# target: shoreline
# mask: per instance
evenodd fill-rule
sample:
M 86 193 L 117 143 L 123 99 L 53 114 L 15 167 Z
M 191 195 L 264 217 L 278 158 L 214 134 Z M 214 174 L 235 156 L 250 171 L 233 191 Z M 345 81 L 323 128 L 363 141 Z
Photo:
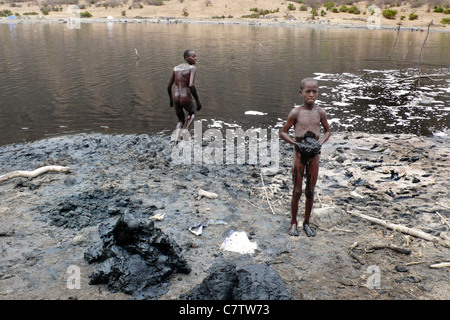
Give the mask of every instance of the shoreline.
M 66 4 L 60 5 L 46 6 L 46 15 L 42 15 L 44 7 L 31 2 L 11 5 L 7 4 L 0 5 L 0 11 L 9 10 L 15 17 L 0 17 L 0 24 L 57 23 L 79 22 L 84 23 L 171 23 L 239 25 L 297 27 L 310 27 L 391 30 L 396 30 L 399 26 L 401 30 L 426 31 L 431 21 L 430 32 L 450 33 L 450 29 L 441 23 L 442 18 L 448 18 L 447 14 L 433 12 L 427 4 L 414 8 L 408 4 L 397 7 L 390 7 L 398 12 L 394 19 L 387 19 L 381 15 L 381 10 L 386 8 L 377 8 L 379 16 L 375 25 L 373 16 L 367 11 L 371 3 L 367 1 L 354 2 L 361 12 L 357 14 L 342 12 L 336 13 L 321 7 L 317 9 L 318 12 L 322 11 L 323 15 L 312 16 L 310 6 L 303 12 L 298 8 L 291 10 L 286 9 L 289 2 L 277 0 L 242 0 L 238 3 L 230 3 L 226 0 L 215 0 L 209 1 L 209 5 L 202 1 L 194 0 L 188 2 L 184 1 L 164 1 L 162 5 L 142 5 L 138 6 L 133 2 L 117 5 L 110 5 L 106 3 L 90 4 L 81 2 L 74 7 Z M 251 16 L 258 10 L 270 10 L 270 14 Z M 418 18 L 414 20 L 408 20 L 408 14 L 417 14 Z M 88 18 L 80 18 L 80 13 L 88 13 L 92 16 Z
M 144 24 L 197 24 L 220 25 L 236 25 L 245 26 L 278 27 L 301 28 L 312 28 L 333 29 L 331 28 L 348 29 L 377 30 L 398 30 L 399 27 L 401 31 L 414 31 L 427 32 L 427 27 L 412 27 L 387 25 L 374 28 L 364 25 L 326 22 L 320 21 L 266 21 L 263 19 L 253 19 L 249 20 L 237 19 L 222 19 L 220 20 L 210 19 L 167 18 L 116 18 L 112 19 L 104 18 L 96 18 L 94 19 L 79 19 L 80 24 L 95 24 L 108 23 L 125 24 L 129 23 Z M 27 24 L 68 24 L 71 18 L 44 18 L 42 19 L 22 19 L 12 20 L 0 19 L 0 24 L 16 25 Z M 436 29 L 430 28 L 430 33 L 450 33 L 450 29 Z

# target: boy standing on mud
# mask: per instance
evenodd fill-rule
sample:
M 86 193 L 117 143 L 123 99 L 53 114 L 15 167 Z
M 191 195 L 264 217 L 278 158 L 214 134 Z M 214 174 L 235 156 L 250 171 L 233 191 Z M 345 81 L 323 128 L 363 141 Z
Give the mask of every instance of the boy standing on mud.
M 309 220 L 314 200 L 314 190 L 318 176 L 321 145 L 327 141 L 331 135 L 330 129 L 325 111 L 314 104 L 318 96 L 318 81 L 312 78 L 306 78 L 301 81 L 300 93 L 304 101 L 303 105 L 296 107 L 290 112 L 287 120 L 280 133 L 280 137 L 287 142 L 294 145 L 294 155 L 292 173 L 294 187 L 291 202 L 291 227 L 289 234 L 293 236 L 298 236 L 297 223 L 298 204 L 302 191 L 303 178 L 306 174 L 306 183 L 305 194 L 306 198 L 303 228 L 308 237 L 315 236 L 315 231 L 309 227 Z M 292 126 L 294 126 L 295 141 L 288 133 Z M 324 128 L 324 136 L 319 140 L 321 126 Z
M 185 62 L 175 67 L 174 68 L 168 84 L 167 90 L 170 98 L 170 108 L 175 104 L 175 111 L 178 118 L 178 123 L 176 127 L 176 132 L 175 136 L 174 147 L 176 146 L 182 129 L 188 129 L 194 118 L 195 112 L 200 110 L 202 106 L 199 100 L 196 89 L 194 84 L 195 80 L 196 69 L 195 65 L 197 60 L 195 51 L 190 50 L 185 50 L 183 55 Z M 184 109 L 188 114 L 187 123 L 185 119 Z M 194 97 L 196 104 L 196 109 L 194 105 L 192 97 Z M 175 83 L 174 91 L 172 93 L 172 87 Z

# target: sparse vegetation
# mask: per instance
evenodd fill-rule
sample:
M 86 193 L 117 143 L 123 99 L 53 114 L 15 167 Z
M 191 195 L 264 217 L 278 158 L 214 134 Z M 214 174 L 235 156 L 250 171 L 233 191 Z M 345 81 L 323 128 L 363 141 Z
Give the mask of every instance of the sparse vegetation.
M 418 15 L 414 13 L 410 13 L 409 18 L 409 20 L 417 20 L 418 19 Z
M 64 11 L 63 5 L 77 5 L 82 11 L 88 7 L 105 8 L 124 8 L 117 11 L 126 16 L 125 9 L 132 10 L 139 9 L 143 9 L 144 5 L 161 6 L 168 3 L 169 0 L 85 0 L 40 0 L 36 1 L 26 0 L 1 0 L 0 4 L 7 5 L 12 8 L 29 7 L 38 5 L 40 12 L 36 9 L 37 13 L 32 11 L 21 13 L 25 16 L 36 15 L 49 15 L 52 11 L 60 12 Z M 370 2 L 366 5 L 373 5 L 377 6 L 381 9 L 382 17 L 392 20 L 418 20 L 419 18 L 415 8 L 420 8 L 421 12 L 425 10 L 428 13 L 450 14 L 450 3 L 446 0 L 413 0 L 409 1 L 385 0 L 375 0 Z M 312 17 L 331 15 L 329 14 L 347 13 L 359 15 L 362 14 L 366 16 L 371 14 L 362 7 L 361 1 L 339 0 L 289 0 L 283 3 L 284 9 L 281 8 L 284 12 L 297 11 L 311 12 Z M 248 15 L 243 15 L 242 18 L 259 18 L 267 16 L 272 13 L 277 13 L 281 11 L 278 7 L 277 10 L 254 8 L 249 9 L 252 13 Z M 6 9 L 0 12 L 0 17 L 6 17 L 16 14 L 10 10 Z M 408 3 L 412 9 L 410 13 L 406 13 L 404 9 L 397 8 Z M 206 7 L 214 7 L 213 0 L 202 0 Z M 231 17 L 229 16 L 220 14 L 211 18 L 218 19 L 223 19 Z M 186 9 L 180 13 L 185 17 L 190 16 Z M 444 18 L 441 22 L 443 24 L 448 24 L 448 19 Z M 183 3 L 184 0 L 170 0 Z M 419 13 L 423 19 L 425 14 Z M 87 13 L 86 18 L 91 13 Z
M 81 18 L 91 18 L 92 16 L 92 14 L 90 12 L 86 11 L 85 12 L 81 12 L 80 15 Z
M 384 17 L 388 19 L 393 19 L 391 20 L 395 19 L 396 14 L 398 13 L 397 10 L 390 9 L 386 9 L 382 11 L 383 18 Z
M 249 10 L 256 13 L 248 15 L 243 15 L 242 18 L 258 18 L 262 15 L 263 17 L 271 13 L 277 13 L 279 12 L 279 8 L 278 8 L 274 10 L 263 9 L 259 9 L 255 7 L 256 8 L 252 8 Z
M 325 9 L 328 11 L 332 10 L 333 8 L 334 6 L 335 8 L 335 3 L 333 2 L 326 2 L 324 5 Z

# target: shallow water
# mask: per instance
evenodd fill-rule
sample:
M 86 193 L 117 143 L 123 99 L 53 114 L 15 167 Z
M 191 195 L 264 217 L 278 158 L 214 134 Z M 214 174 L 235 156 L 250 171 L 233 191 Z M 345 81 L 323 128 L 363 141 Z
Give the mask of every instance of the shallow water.
M 320 104 L 327 112 L 333 131 L 353 130 L 377 133 L 414 133 L 427 136 L 437 132 L 447 132 L 449 123 L 449 65 L 450 33 L 430 33 L 423 50 L 419 66 L 422 74 L 443 74 L 441 81 L 421 80 L 420 85 L 410 81 L 399 82 L 398 79 L 417 74 L 420 51 L 427 32 L 401 30 L 394 48 L 397 30 L 378 30 L 264 26 L 185 24 L 81 24 L 81 29 L 70 29 L 64 24 L 0 25 L 0 145 L 25 141 L 31 141 L 54 135 L 78 132 L 137 133 L 172 132 L 176 124 L 174 110 L 169 108 L 166 88 L 173 66 L 182 62 L 182 52 L 188 48 L 195 50 L 198 57 L 196 85 L 204 108 L 197 115 L 196 120 L 203 120 L 204 126 L 280 127 L 293 106 L 302 102 L 298 92 L 300 78 L 314 75 L 320 82 Z

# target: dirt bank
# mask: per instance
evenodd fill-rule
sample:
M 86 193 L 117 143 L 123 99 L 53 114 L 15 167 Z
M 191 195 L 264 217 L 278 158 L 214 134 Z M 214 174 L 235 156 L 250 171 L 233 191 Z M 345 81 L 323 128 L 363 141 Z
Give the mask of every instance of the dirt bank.
M 359 14 L 328 10 L 323 6 L 317 9 L 317 15 L 313 20 L 312 8 L 307 5 L 306 10 L 300 10 L 301 4 L 293 2 L 277 0 L 243 0 L 239 1 L 217 0 L 196 0 L 184 1 L 172 0 L 170 1 L 161 1 L 162 5 L 150 5 L 133 1 L 126 1 L 119 3 L 115 1 L 104 1 L 93 4 L 87 1 L 79 1 L 80 12 L 91 14 L 92 18 L 83 18 L 83 22 L 96 21 L 109 17 L 119 20 L 131 20 L 136 18 L 141 22 L 147 19 L 174 20 L 189 22 L 264 24 L 301 25 L 305 24 L 338 26 L 343 27 L 367 27 L 368 19 L 373 22 L 374 18 L 367 9 L 374 2 L 366 1 L 358 1 L 354 3 L 360 12 Z M 398 26 L 423 30 L 433 21 L 432 30 L 448 32 L 446 25 L 441 25 L 441 20 L 447 16 L 445 13 L 433 12 L 434 7 L 428 4 L 413 8 L 408 2 L 402 2 L 400 6 L 383 5 L 375 8 L 380 28 L 394 28 Z M 48 4 L 45 8 L 44 3 L 25 2 L 12 5 L 8 3 L 0 4 L 0 10 L 9 10 L 14 14 L 19 14 L 17 21 L 0 18 L 0 20 L 9 23 L 20 22 L 35 22 L 56 21 L 73 16 L 73 10 L 69 9 L 69 5 Z M 393 19 L 387 19 L 380 14 L 385 9 L 397 10 L 397 13 Z M 269 13 L 256 17 L 251 15 L 265 10 Z M 415 14 L 417 18 L 409 21 L 409 14 Z M 290 10 L 287 6 L 294 6 L 295 10 Z M 42 9 L 46 11 L 48 15 L 43 15 Z M 29 13 L 36 13 L 34 16 Z
M 410 135 L 373 135 L 358 133 L 335 133 L 322 149 L 321 168 L 315 199 L 317 236 L 309 239 L 301 231 L 298 237 L 289 236 L 289 205 L 292 186 L 290 175 L 292 150 L 280 140 L 280 167 L 275 175 L 261 175 L 261 168 L 256 165 L 176 165 L 172 163 L 170 140 L 164 133 L 152 136 L 85 134 L 56 137 L 34 142 L 0 147 L 0 174 L 18 170 L 30 170 L 47 165 L 70 166 L 70 173 L 47 173 L 33 179 L 15 178 L 0 184 L 0 299 L 129 299 L 130 295 L 109 290 L 105 284 L 89 285 L 89 277 L 97 265 L 87 263 L 84 255 L 99 238 L 98 225 L 103 222 L 115 222 L 126 211 L 143 220 L 163 214 L 163 220 L 154 219 L 154 225 L 176 242 L 191 272 L 171 274 L 165 291 L 157 299 L 177 299 L 203 281 L 214 263 L 221 260 L 233 261 L 237 266 L 265 263 L 277 271 L 293 299 L 449 299 L 450 268 L 430 268 L 434 264 L 450 260 L 449 249 L 436 243 L 400 233 L 349 214 L 359 212 L 394 223 L 421 230 L 437 238 L 449 236 L 450 207 L 448 190 L 449 162 L 449 136 L 427 138 Z M 245 232 L 250 242 L 258 245 L 253 253 L 242 254 L 221 249 L 221 245 L 232 230 Z M 80 269 L 80 289 L 69 289 L 68 282 L 70 265 Z M 202 235 L 196 235 L 188 229 L 203 223 Z M 217 197 L 198 196 L 200 190 L 216 193 Z M 392 250 L 393 246 L 403 248 L 402 252 Z

